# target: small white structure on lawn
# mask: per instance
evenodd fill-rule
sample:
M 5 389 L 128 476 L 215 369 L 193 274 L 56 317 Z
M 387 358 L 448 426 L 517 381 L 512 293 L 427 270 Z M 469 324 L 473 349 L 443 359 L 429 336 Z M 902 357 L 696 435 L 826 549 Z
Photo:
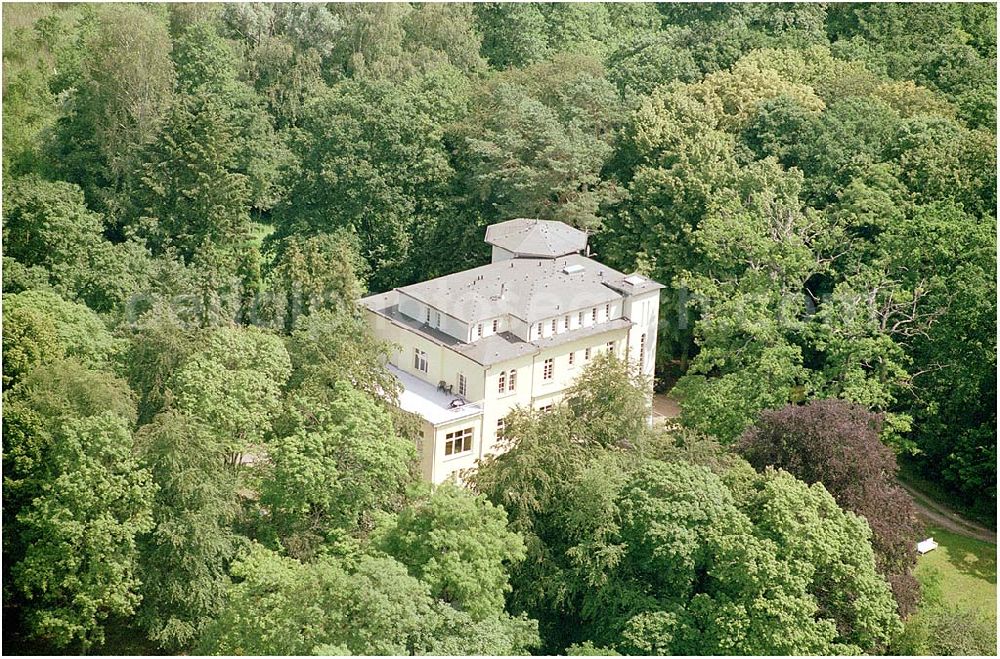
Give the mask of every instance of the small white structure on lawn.
M 922 555 L 927 553 L 935 549 L 939 546 L 937 542 L 934 541 L 933 537 L 917 542 L 917 549 L 918 553 Z

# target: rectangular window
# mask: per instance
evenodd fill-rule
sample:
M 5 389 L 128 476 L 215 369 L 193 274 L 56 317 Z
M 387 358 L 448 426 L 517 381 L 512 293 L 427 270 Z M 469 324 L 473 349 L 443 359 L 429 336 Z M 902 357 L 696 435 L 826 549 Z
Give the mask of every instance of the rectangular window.
M 553 404 L 548 404 L 538 408 L 539 412 L 545 413 L 549 412 L 553 410 L 554 406 Z
M 639 355 L 639 360 L 640 368 L 644 367 L 645 358 L 646 342 L 646 335 L 647 334 L 643 333 L 640 338 Z
M 516 376 L 517 372 L 516 369 L 512 369 L 509 373 L 508 391 L 512 392 L 515 391 L 516 385 Z
M 550 380 L 553 378 L 554 364 L 554 358 L 549 358 L 544 361 L 543 370 L 543 380 Z
M 498 393 L 505 393 L 506 387 L 506 372 L 502 371 L 499 375 L 498 380 Z
M 477 338 L 478 338 L 482 337 L 483 333 L 483 325 L 484 324 L 480 323 L 477 326 Z
M 425 310 L 425 323 L 429 325 L 431 321 L 431 310 L 428 306 Z
M 591 317 L 592 323 L 596 323 L 597 321 L 597 309 L 595 306 L 593 309 L 592 307 Z
M 435 327 L 440 327 L 441 323 L 441 313 L 439 312 L 435 312 Z
M 570 329 L 570 317 L 571 316 L 568 315 L 564 316 L 564 321 L 563 325 L 565 331 Z
M 610 304 L 606 304 L 605 309 L 605 318 L 606 320 L 610 320 L 611 316 L 611 308 Z
M 444 449 L 446 456 L 459 454 L 468 452 L 472 450 L 472 443 L 473 429 L 472 427 L 452 432 L 446 434 Z
M 458 377 L 458 393 L 462 396 L 467 396 L 467 381 L 465 375 L 459 372 Z
M 575 352 L 570 352 L 568 355 L 568 362 L 570 366 L 573 366 L 575 362 Z
M 414 368 L 425 373 L 428 371 L 427 355 L 424 351 L 415 348 L 414 357 Z
M 497 422 L 496 434 L 495 436 L 497 440 L 501 440 L 504 438 L 505 418 L 500 418 Z
M 541 322 L 540 321 L 537 325 L 537 338 L 542 338 L 543 332 L 543 326 Z
M 492 332 L 494 333 L 498 333 L 499 324 L 499 320 L 495 318 L 492 322 Z
M 608 351 L 611 353 L 614 353 L 615 345 L 613 341 L 609 341 L 607 344 Z
M 584 352 L 584 359 L 585 361 L 589 361 L 591 357 L 591 348 L 587 347 Z
M 578 315 L 578 325 L 579 327 L 583 327 L 584 323 L 584 312 L 579 310 Z
M 557 330 L 557 319 L 553 318 L 551 321 L 551 330 L 552 334 L 556 334 Z

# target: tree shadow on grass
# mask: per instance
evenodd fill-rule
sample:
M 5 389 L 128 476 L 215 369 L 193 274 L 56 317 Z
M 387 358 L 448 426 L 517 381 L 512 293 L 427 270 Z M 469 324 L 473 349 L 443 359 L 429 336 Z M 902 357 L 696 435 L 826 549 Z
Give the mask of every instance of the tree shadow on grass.
M 946 562 L 959 573 L 972 578 L 982 580 L 995 586 L 997 582 L 996 571 L 997 558 L 995 545 L 962 536 L 931 526 L 927 533 L 941 545 L 935 552 L 946 552 Z

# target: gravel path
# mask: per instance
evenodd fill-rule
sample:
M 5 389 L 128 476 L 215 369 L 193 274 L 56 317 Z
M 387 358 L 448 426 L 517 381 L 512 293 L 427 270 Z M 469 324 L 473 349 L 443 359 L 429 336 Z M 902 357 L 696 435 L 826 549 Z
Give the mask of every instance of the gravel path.
M 654 394 L 653 399 L 653 411 L 655 417 L 666 419 L 671 419 L 680 416 L 680 408 L 676 400 L 669 396 L 669 394 Z
M 912 496 L 921 517 L 927 522 L 954 533 L 990 543 L 996 544 L 996 532 L 964 518 L 946 506 L 928 497 L 900 480 L 899 485 Z

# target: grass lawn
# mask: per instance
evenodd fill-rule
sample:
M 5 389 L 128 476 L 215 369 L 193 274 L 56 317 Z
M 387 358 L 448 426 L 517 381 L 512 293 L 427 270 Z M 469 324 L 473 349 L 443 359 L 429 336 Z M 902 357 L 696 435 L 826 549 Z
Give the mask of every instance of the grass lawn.
M 264 239 L 274 231 L 274 226 L 269 224 L 253 221 L 252 220 L 250 227 L 250 243 L 259 248 L 262 246 Z
M 952 533 L 929 525 L 926 533 L 940 544 L 939 548 L 918 558 L 915 574 L 929 596 L 937 595 L 942 603 L 975 612 L 990 620 L 996 621 L 997 593 L 997 549 L 995 545 Z

